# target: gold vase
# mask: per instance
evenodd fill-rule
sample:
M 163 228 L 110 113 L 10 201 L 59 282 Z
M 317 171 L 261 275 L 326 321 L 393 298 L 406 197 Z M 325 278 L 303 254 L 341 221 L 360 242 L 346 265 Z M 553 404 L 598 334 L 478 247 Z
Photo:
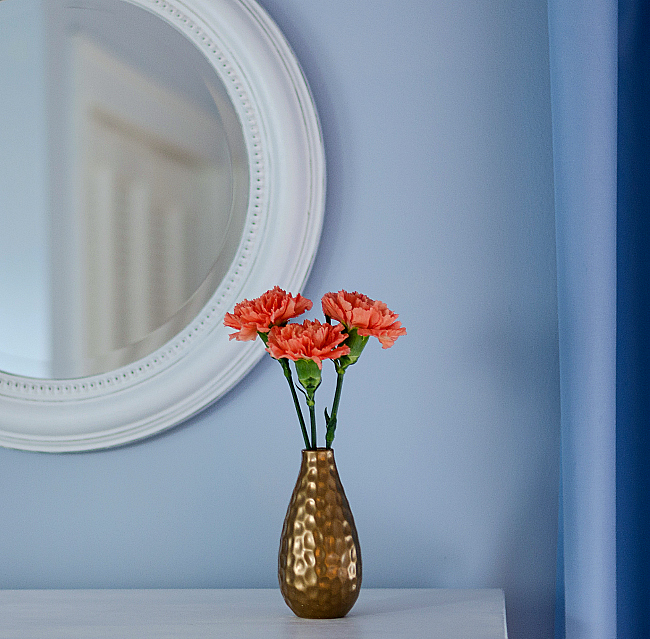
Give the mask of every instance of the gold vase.
M 303 450 L 301 467 L 284 522 L 279 553 L 278 574 L 281 591 L 286 603 L 297 616 L 305 618 L 336 618 L 345 616 L 357 600 L 362 578 L 362 566 L 358 537 L 353 517 L 338 474 L 332 449 Z

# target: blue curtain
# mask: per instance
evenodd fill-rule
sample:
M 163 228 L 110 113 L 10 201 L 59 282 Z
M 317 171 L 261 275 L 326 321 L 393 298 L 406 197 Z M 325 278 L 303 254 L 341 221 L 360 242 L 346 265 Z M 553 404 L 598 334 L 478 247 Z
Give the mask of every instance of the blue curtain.
M 650 4 L 645 0 L 549 0 L 549 26 L 554 143 L 562 411 L 562 475 L 558 570 L 558 608 L 556 637 L 599 639 L 642 639 L 650 637 L 650 292 Z
M 616 254 L 617 48 L 617 3 L 610 0 L 549 0 L 549 28 L 558 276 L 562 439 L 562 476 L 559 584 L 560 602 L 556 636 L 571 639 L 613 639 L 616 635 Z
M 617 279 L 617 483 L 617 622 L 619 639 L 650 637 L 650 554 L 648 548 L 650 541 L 650 362 L 650 9 L 647 1 L 621 0 L 619 4 L 618 73 L 618 150 Z

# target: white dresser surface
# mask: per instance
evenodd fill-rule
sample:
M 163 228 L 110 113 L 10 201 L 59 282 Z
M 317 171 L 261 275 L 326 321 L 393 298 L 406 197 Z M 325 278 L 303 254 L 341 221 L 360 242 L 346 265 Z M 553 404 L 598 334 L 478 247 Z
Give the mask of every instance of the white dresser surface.
M 286 605 L 278 589 L 228 590 L 213 589 L 142 590 L 0 590 L 0 639 L 154 639 L 196 639 L 224 637 L 230 639 L 400 639 L 507 639 L 503 591 L 496 589 L 466 590 L 434 589 L 362 589 L 356 605 L 345 618 L 333 620 L 307 620 L 296 618 Z

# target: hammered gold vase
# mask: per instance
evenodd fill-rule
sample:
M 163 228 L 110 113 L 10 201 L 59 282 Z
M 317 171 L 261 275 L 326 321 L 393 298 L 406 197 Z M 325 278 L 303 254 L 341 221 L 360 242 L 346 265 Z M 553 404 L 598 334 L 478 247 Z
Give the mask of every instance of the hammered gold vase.
M 321 449 L 303 450 L 301 467 L 284 522 L 279 553 L 278 574 L 281 591 L 286 603 L 297 616 L 311 619 L 344 617 L 357 601 L 362 578 L 362 566 L 358 537 L 353 517 L 338 474 L 332 449 Z

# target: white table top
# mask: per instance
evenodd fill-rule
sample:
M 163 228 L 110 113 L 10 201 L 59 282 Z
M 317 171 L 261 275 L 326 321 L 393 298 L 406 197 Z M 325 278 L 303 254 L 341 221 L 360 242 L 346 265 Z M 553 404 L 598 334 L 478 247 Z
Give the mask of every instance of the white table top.
M 279 590 L 8 590 L 0 591 L 0 639 L 136 639 L 195 639 L 224 637 L 230 639 L 373 639 L 406 637 L 413 639 L 507 639 L 503 591 L 496 589 L 466 590 L 434 589 L 362 589 L 358 601 L 346 618 L 333 620 L 306 620 L 295 617 L 284 602 Z

